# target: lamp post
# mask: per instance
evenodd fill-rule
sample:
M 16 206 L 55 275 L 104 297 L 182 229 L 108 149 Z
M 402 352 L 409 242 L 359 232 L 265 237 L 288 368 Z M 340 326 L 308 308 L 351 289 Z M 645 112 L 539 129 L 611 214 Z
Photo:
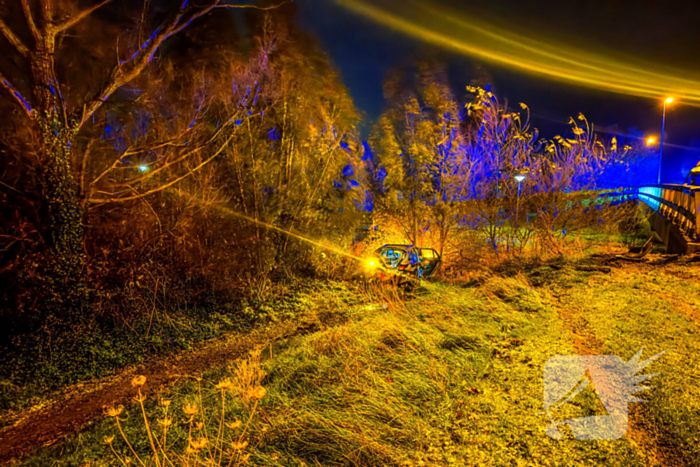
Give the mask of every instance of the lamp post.
M 665 99 L 663 109 L 662 126 L 660 139 L 659 160 L 659 167 L 657 180 L 657 184 L 661 185 L 661 173 L 662 161 L 663 143 L 665 122 L 666 106 L 674 102 L 674 98 L 670 97 Z
M 521 186 L 522 182 L 527 177 L 523 174 L 516 174 L 514 177 L 515 179 L 518 183 L 518 195 L 516 203 L 516 226 L 518 225 L 519 209 L 519 203 L 521 191 Z

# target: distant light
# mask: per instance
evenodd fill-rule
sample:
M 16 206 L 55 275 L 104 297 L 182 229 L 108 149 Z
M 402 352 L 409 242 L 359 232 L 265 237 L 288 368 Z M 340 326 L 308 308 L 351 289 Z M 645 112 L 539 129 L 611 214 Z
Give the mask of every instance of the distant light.
M 653 137 L 649 137 L 646 142 L 648 146 L 649 145 L 653 145 L 656 141 L 657 140 Z
M 369 266 L 374 267 L 375 265 L 376 264 L 372 261 L 370 261 L 369 264 Z
M 666 99 L 665 102 L 669 104 L 674 102 L 674 98 L 670 97 Z
M 527 177 L 523 174 L 518 174 L 514 176 L 515 180 L 520 183 Z
M 142 165 L 138 167 L 141 172 L 146 172 L 148 170 L 148 166 L 146 165 Z

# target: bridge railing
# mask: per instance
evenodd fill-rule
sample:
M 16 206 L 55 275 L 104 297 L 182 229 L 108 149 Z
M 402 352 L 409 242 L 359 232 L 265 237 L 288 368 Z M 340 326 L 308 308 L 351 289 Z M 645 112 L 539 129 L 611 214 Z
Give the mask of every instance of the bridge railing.
M 692 187 L 685 185 L 668 185 L 652 185 L 618 191 L 605 192 L 600 196 L 611 197 L 618 197 L 626 199 L 637 198 L 675 224 L 683 234 L 695 241 L 700 241 L 700 187 Z

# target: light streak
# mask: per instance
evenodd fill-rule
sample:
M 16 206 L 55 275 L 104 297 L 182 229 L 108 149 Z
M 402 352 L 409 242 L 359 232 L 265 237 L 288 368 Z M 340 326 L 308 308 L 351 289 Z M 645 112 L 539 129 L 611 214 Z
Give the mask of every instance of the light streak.
M 226 215 L 233 216 L 251 223 L 283 234 L 320 248 L 357 261 L 365 262 L 367 258 L 361 258 L 351 254 L 346 251 L 341 249 L 336 246 L 314 240 L 291 231 L 280 228 L 273 225 L 253 218 L 247 215 L 226 207 L 206 202 L 198 197 L 194 197 L 193 201 L 204 206 L 215 209 L 221 213 Z
M 335 246 L 320 242 L 301 235 L 288 230 L 283 229 L 262 221 L 257 220 L 251 217 L 227 208 L 219 207 L 219 210 L 228 214 L 250 222 L 257 225 L 262 226 L 307 243 L 318 247 L 325 250 L 333 252 L 339 255 L 359 261 L 365 261 L 365 259 L 353 255 Z
M 585 51 L 564 43 L 557 43 L 549 38 L 534 39 L 469 17 L 423 1 L 409 0 L 335 0 L 347 9 L 387 27 L 435 45 L 486 61 L 532 74 L 542 75 L 557 80 L 617 93 L 661 99 L 666 99 L 670 93 L 687 102 L 700 102 L 700 79 L 687 79 L 679 76 L 689 76 L 688 72 L 637 61 Z

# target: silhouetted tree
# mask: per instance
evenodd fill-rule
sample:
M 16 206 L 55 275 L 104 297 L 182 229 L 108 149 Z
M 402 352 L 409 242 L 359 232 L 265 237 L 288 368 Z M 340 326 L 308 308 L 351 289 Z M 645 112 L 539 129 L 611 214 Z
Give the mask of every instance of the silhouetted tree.
M 110 0 L 99 2 L 81 9 L 82 2 L 75 1 L 61 2 L 53 0 L 23 0 L 2 8 L 5 14 L 0 17 L 0 32 L 12 48 L 13 52 L 9 59 L 14 69 L 0 70 L 0 86 L 26 118 L 27 123 L 37 130 L 33 146 L 40 155 L 40 172 L 45 221 L 48 227 L 45 237 L 50 247 L 48 272 L 44 275 L 48 287 L 56 298 L 63 296 L 81 297 L 83 260 L 84 210 L 79 198 L 72 158 L 76 138 L 89 120 L 119 89 L 136 79 L 152 62 L 166 40 L 187 28 L 192 22 L 218 8 L 261 8 L 254 5 L 231 5 L 219 0 L 214 0 L 200 4 L 184 0 L 152 14 L 157 18 L 165 18 L 150 27 L 150 2 L 146 1 L 139 21 L 129 32 L 130 39 L 117 41 L 115 63 L 108 76 L 97 83 L 91 83 L 92 90 L 86 97 L 67 99 L 65 92 L 74 80 L 80 80 L 81 70 L 66 70 L 61 74 L 57 73 L 63 38 L 99 9 L 108 4 Z M 22 26 L 16 27 L 20 14 L 24 19 Z M 81 40 L 90 41 L 88 35 Z

